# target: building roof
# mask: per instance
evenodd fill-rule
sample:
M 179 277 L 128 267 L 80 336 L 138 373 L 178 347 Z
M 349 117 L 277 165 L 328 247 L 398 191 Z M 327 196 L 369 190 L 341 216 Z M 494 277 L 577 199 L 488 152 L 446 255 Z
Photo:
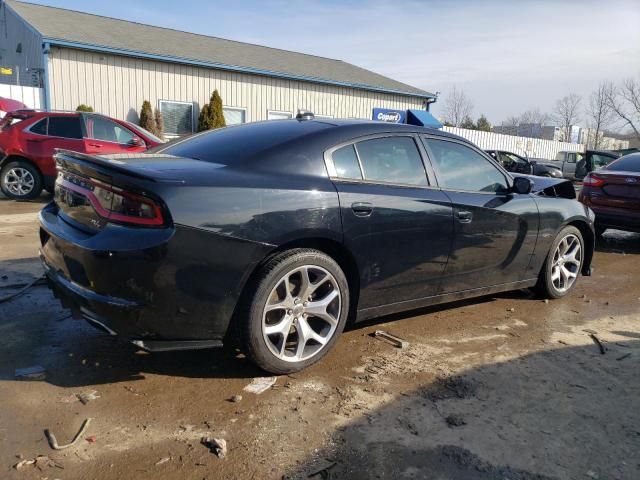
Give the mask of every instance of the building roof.
M 7 0 L 6 4 L 43 36 L 43 40 L 50 44 L 174 62 L 198 65 L 256 74 L 345 86 L 360 89 L 414 96 L 436 98 L 433 94 L 348 63 L 338 60 L 186 32 L 59 8 Z

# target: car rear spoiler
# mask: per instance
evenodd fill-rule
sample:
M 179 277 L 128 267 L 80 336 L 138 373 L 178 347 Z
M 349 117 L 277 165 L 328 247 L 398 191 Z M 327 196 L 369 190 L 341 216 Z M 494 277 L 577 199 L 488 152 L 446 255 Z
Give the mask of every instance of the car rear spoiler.
M 108 177 L 103 180 L 109 180 L 116 174 L 124 175 L 128 177 L 133 177 L 144 180 L 156 182 L 158 179 L 151 175 L 129 168 L 125 162 L 115 159 L 82 153 L 64 149 L 55 149 L 54 157 L 57 169 L 69 170 L 95 177 Z

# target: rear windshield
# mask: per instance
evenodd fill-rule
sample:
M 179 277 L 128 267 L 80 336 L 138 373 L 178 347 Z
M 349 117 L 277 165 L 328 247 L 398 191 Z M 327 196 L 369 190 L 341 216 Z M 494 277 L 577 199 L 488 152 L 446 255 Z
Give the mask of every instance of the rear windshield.
M 605 169 L 609 171 L 619 171 L 636 172 L 640 172 L 640 153 L 633 154 L 627 155 L 607 165 Z
M 327 128 L 327 124 L 318 122 L 309 121 L 281 120 L 252 123 L 218 129 L 199 134 L 148 150 L 149 153 L 160 153 L 191 158 L 226 165 L 230 165 L 254 156 L 258 153 L 307 134 Z

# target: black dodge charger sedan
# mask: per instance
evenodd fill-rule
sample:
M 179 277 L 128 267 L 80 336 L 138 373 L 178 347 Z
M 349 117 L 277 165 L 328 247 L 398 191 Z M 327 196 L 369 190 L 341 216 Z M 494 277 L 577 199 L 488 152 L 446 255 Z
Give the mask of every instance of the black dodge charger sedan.
M 564 180 L 510 174 L 480 149 L 462 138 L 437 130 L 377 122 L 315 120 L 309 115 L 290 120 L 246 124 L 198 134 L 142 154 L 98 156 L 58 151 L 55 199 L 40 212 L 41 255 L 51 289 L 76 316 L 150 351 L 218 347 L 235 332 L 245 353 L 260 367 L 275 374 L 296 371 L 320 360 L 337 340 L 346 323 L 438 303 L 532 286 L 548 297 L 559 298 L 569 293 L 580 273 L 589 275 L 594 242 L 593 212 L 576 201 L 573 186 Z

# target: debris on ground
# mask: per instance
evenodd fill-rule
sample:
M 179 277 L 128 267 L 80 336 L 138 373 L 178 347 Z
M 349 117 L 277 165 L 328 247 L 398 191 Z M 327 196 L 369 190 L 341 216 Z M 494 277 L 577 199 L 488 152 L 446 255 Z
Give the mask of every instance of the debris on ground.
M 39 365 L 23 368 L 19 368 L 15 369 L 14 377 L 18 380 L 44 380 L 46 377 L 46 372 L 45 368 Z
M 243 390 L 247 392 L 256 394 L 260 394 L 269 389 L 276 383 L 277 377 L 273 376 L 274 377 L 255 377 L 249 385 L 245 386 Z
M 201 439 L 201 443 L 208 448 L 210 451 L 218 456 L 218 458 L 224 459 L 227 453 L 227 443 L 225 439 L 214 438 L 212 437 L 206 436 Z
M 242 401 L 243 398 L 242 395 L 234 395 L 228 400 L 233 403 L 237 403 L 241 401 Z
M 603 354 L 605 354 L 607 350 L 606 348 L 600 340 L 595 334 L 596 333 L 589 333 L 590 338 L 598 345 L 600 353 Z
M 64 467 L 47 456 L 39 455 L 32 459 L 25 459 L 20 461 L 13 466 L 14 469 L 19 470 L 27 466 L 31 466 L 32 465 L 42 470 L 43 467 L 53 467 L 62 468 Z
M 155 463 L 155 466 L 158 466 L 170 461 L 171 459 L 171 457 L 163 457 Z
M 41 284 L 45 284 L 44 277 L 38 277 L 31 282 L 25 285 L 19 290 L 11 294 L 1 297 L 0 298 L 0 303 L 8 301 L 20 295 L 26 291 L 33 286 L 39 283 Z M 8 286 L 3 286 L 4 289 Z
M 88 391 L 76 394 L 77 399 L 84 405 L 88 404 L 90 402 L 99 398 L 100 398 L 100 396 L 96 390 L 91 390 L 93 391 Z
M 451 414 L 444 419 L 449 427 L 456 427 L 464 425 L 466 425 L 466 422 L 463 416 L 456 414 Z
M 51 448 L 55 450 L 60 450 L 68 448 L 74 445 L 84 433 L 92 419 L 87 417 L 82 424 L 80 430 L 76 434 L 71 442 L 65 445 L 58 445 L 55 435 L 46 428 L 44 432 Z
M 452 376 L 442 376 L 438 377 L 432 386 L 422 394 L 434 401 L 453 398 L 465 399 L 473 397 L 476 393 L 476 386 L 472 383 L 461 376 L 456 375 Z
M 511 307 L 512 308 L 507 308 L 507 312 L 511 312 L 511 313 L 515 312 L 515 308 Z
M 631 353 L 627 353 L 615 359 L 618 361 L 624 360 L 625 359 L 631 356 Z
M 338 462 L 332 462 L 331 464 L 321 469 L 309 474 L 306 478 L 311 478 L 315 477 L 319 475 L 323 479 L 321 480 L 326 480 L 330 478 L 330 470 L 336 466 Z
M 382 330 L 377 330 L 373 333 L 376 338 L 381 338 L 387 341 L 397 347 L 403 349 L 409 347 L 409 342 L 401 338 Z
M 89 443 L 95 443 L 97 441 L 97 437 L 95 436 L 90 436 L 85 438 L 85 440 Z

